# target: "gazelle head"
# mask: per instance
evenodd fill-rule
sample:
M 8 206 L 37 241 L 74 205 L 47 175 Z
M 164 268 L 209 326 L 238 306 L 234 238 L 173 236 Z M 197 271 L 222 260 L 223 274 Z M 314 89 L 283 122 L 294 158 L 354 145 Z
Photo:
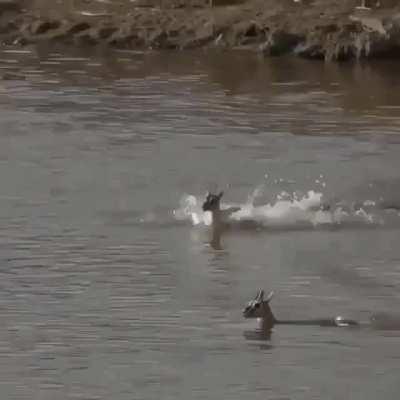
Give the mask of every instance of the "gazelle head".
M 260 289 L 254 299 L 248 302 L 246 306 L 243 311 L 243 316 L 246 318 L 260 318 L 264 320 L 268 323 L 272 325 L 276 322 L 275 318 L 270 307 L 269 303 L 273 296 L 273 292 L 270 292 L 266 299 L 264 299 L 264 290 Z
M 208 193 L 206 199 L 203 204 L 202 207 L 203 211 L 212 211 L 210 212 L 216 211 L 220 209 L 220 201 L 223 195 L 223 191 L 220 192 L 220 193 L 216 195 L 211 193 Z

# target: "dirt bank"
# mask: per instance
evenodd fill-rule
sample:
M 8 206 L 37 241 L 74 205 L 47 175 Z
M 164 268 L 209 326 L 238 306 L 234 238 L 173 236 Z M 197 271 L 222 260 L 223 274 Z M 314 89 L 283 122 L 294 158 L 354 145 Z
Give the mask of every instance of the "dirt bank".
M 291 53 L 304 57 L 327 60 L 344 60 L 374 57 L 398 57 L 400 53 L 400 6 L 398 0 L 381 0 L 378 8 L 373 0 L 370 9 L 357 9 L 358 1 L 342 0 L 321 0 L 296 2 L 292 0 L 77 0 L 0 0 L 0 34 L 4 44 L 22 45 L 46 41 L 58 41 L 73 45 L 110 46 L 125 48 L 180 49 L 200 47 L 241 48 L 253 48 L 270 56 Z

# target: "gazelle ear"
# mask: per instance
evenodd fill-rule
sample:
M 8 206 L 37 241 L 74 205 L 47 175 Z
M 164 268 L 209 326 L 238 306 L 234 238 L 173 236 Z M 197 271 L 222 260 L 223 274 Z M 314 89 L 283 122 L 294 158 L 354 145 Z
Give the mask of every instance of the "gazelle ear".
M 268 295 L 265 301 L 268 302 L 271 300 L 274 294 L 274 293 L 272 290 Z
M 221 199 L 224 193 L 222 190 L 218 195 L 218 198 Z
M 264 290 L 260 289 L 257 294 L 256 298 L 255 299 L 260 302 L 263 301 L 264 297 Z

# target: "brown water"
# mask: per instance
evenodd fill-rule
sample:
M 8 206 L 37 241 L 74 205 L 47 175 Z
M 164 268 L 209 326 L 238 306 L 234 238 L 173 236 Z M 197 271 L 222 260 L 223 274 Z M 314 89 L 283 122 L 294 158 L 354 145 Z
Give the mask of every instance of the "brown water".
M 0 352 L 0 384 L 2 399 L 231 399 L 397 399 L 399 391 L 400 331 L 277 326 L 269 340 L 256 336 L 256 321 L 242 319 L 241 310 L 260 287 L 275 291 L 273 309 L 280 318 L 332 317 L 339 314 L 365 322 L 373 311 L 397 312 L 400 305 L 400 216 L 396 206 L 400 204 L 400 80 L 397 63 L 385 62 L 367 65 L 333 65 L 290 59 L 263 60 L 251 53 L 189 53 L 88 52 L 76 54 L 62 49 L 23 50 L 5 49 L 0 56 L 0 72 L 7 77 L 0 85 Z M 209 232 L 198 206 L 207 190 L 225 189 L 224 202 L 241 204 L 248 212 L 245 217 L 257 223 L 258 229 L 233 228 L 221 238 L 221 251 L 208 246 Z M 323 215 L 305 209 L 308 202 L 330 202 L 332 210 Z M 385 211 L 377 205 L 383 200 L 395 207 Z M 255 209 L 246 203 L 249 196 L 254 199 Z M 362 208 L 351 209 L 354 201 Z

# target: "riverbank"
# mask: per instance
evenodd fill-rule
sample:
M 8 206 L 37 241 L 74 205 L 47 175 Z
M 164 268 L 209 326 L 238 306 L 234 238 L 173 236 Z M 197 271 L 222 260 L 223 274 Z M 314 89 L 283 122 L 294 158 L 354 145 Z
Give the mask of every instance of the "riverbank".
M 385 57 L 397 58 L 400 54 L 400 7 L 395 0 L 380 1 L 380 6 L 369 9 L 357 9 L 358 1 L 326 0 L 295 2 L 291 0 L 189 0 L 118 0 L 63 0 L 60 5 L 52 0 L 11 1 L 0 1 L 0 33 L 3 44 L 20 46 L 46 42 L 59 42 L 76 46 L 107 46 L 132 49 L 183 49 L 205 47 L 230 48 L 250 48 L 269 56 L 275 56 L 290 53 L 307 58 L 331 61 L 341 61 L 355 59 Z

